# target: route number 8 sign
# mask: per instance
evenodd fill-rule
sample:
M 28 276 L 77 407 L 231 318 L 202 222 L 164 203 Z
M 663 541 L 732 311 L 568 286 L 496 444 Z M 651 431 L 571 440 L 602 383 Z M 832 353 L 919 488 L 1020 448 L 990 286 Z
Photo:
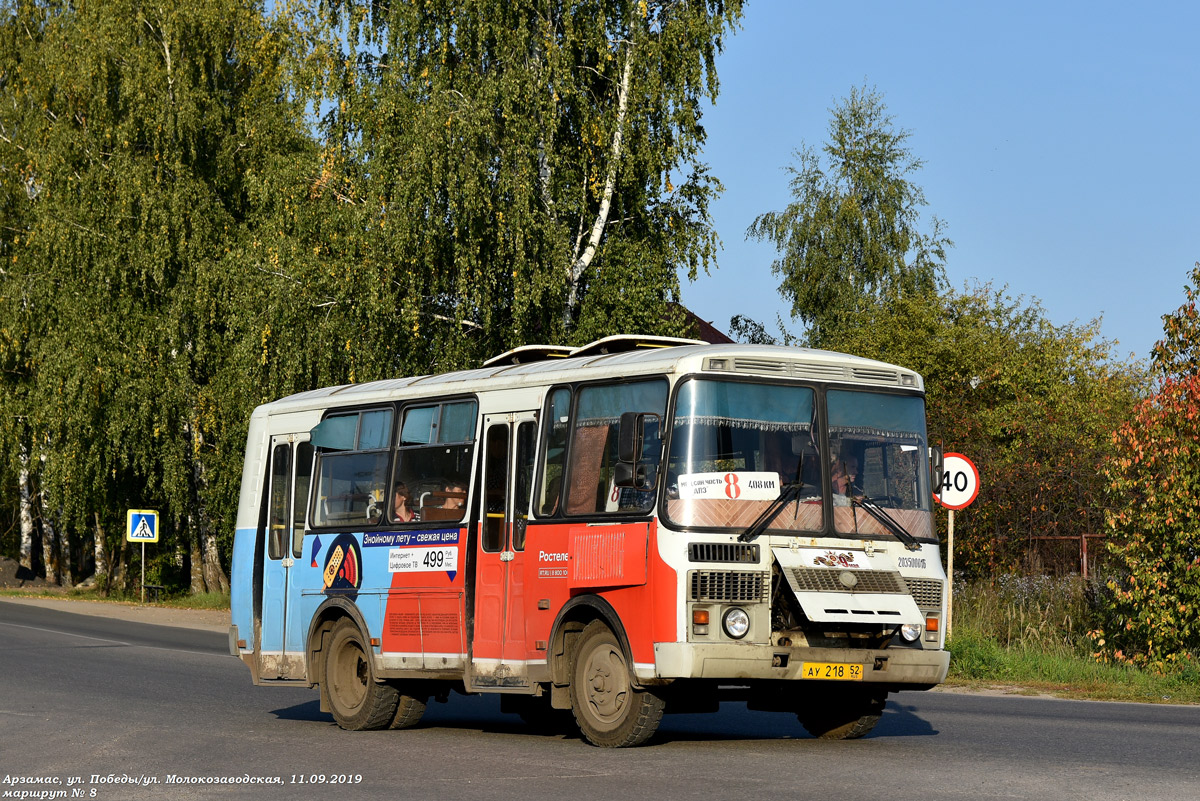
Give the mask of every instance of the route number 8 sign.
M 942 506 L 952 510 L 961 510 L 970 505 L 978 495 L 980 484 L 979 471 L 970 459 L 960 453 L 946 453 L 944 457 L 941 486 L 934 491 L 934 498 Z

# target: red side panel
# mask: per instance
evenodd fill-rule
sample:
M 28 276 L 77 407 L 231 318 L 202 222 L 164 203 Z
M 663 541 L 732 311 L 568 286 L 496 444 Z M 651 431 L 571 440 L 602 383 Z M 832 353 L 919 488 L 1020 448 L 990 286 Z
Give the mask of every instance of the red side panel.
M 464 654 L 466 650 L 464 597 L 467 529 L 432 532 L 420 531 L 373 535 L 388 551 L 386 556 L 391 577 L 390 589 L 384 603 L 381 633 L 382 651 L 393 653 Z
M 547 651 L 536 648 L 538 644 L 548 642 L 551 628 L 559 610 L 573 597 L 584 594 L 596 594 L 605 599 L 616 611 L 629 639 L 635 662 L 653 663 L 655 642 L 676 640 L 678 600 L 677 573 L 658 556 L 656 524 L 640 523 L 585 526 L 568 524 L 530 525 L 528 531 L 525 572 L 525 595 L 527 651 L 529 659 L 544 659 Z

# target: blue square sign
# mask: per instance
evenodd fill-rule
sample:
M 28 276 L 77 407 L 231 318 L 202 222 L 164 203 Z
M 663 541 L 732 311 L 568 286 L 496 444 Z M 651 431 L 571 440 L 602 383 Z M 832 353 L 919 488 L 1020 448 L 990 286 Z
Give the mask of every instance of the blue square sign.
M 154 510 L 141 510 L 129 509 L 127 517 L 127 541 L 134 542 L 159 542 L 157 523 L 158 512 Z

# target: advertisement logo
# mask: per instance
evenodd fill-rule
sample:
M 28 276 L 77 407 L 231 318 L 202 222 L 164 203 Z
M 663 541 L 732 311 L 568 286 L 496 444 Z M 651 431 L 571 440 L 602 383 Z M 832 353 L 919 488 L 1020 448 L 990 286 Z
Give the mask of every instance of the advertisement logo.
M 362 582 L 362 559 L 360 547 L 354 536 L 350 534 L 341 534 L 332 541 L 325 558 L 323 574 L 324 592 L 328 594 L 347 595 L 354 601 Z

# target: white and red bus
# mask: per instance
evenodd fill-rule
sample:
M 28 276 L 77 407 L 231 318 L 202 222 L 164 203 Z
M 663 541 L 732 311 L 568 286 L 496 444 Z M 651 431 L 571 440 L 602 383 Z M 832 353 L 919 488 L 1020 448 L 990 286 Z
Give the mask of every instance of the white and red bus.
M 881 716 L 889 691 L 930 688 L 945 679 L 949 657 L 944 645 L 946 579 L 934 530 L 922 378 L 901 367 L 835 353 L 773 346 L 721 345 L 657 338 L 612 337 L 577 349 L 529 346 L 495 357 L 480 369 L 313 390 L 260 406 L 250 422 L 233 556 L 231 651 L 250 667 L 255 684 L 299 683 L 320 688 L 321 706 L 345 729 L 403 728 L 417 723 L 429 700 L 459 693 L 502 693 L 502 708 L 541 724 L 571 714 L 585 739 L 601 746 L 636 746 L 654 733 L 664 711 L 714 711 L 721 700 L 745 700 L 751 709 L 792 711 L 815 736 L 850 739 L 865 734 Z

